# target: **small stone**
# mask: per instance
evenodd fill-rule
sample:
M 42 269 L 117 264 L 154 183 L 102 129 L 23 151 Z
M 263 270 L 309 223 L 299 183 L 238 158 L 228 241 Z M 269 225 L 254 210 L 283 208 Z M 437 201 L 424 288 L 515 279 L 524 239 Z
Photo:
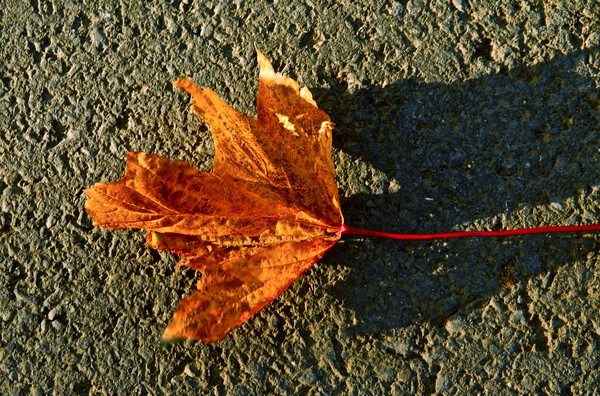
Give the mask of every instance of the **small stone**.
M 65 329 L 65 326 L 61 323 L 58 321 L 53 321 L 52 320 L 51 325 L 56 331 L 61 332 Z
M 186 365 L 184 369 L 183 373 L 189 377 L 194 377 L 196 376 L 192 371 L 188 365 Z
M 463 1 L 461 0 L 452 0 L 452 2 L 454 6 L 458 11 L 463 12 L 465 11 L 465 5 Z
M 56 317 L 62 314 L 62 307 L 58 306 L 56 307 L 55 307 L 49 311 L 47 316 L 49 320 L 53 321 L 55 318 Z
M 447 376 L 441 372 L 440 372 L 437 377 L 435 388 L 436 393 L 440 394 L 446 392 L 450 387 L 451 382 Z
M 99 29 L 97 28 L 93 28 L 90 32 L 90 36 L 91 42 L 93 46 L 98 48 L 98 47 L 102 46 L 105 40 L 105 36 L 103 32 Z
M 468 325 L 463 317 L 453 317 L 447 321 L 445 328 L 451 334 L 456 333 L 454 332 L 460 331 L 465 327 Z
M 527 322 L 524 311 L 520 310 L 513 313 L 510 318 L 510 322 L 514 325 L 523 325 Z

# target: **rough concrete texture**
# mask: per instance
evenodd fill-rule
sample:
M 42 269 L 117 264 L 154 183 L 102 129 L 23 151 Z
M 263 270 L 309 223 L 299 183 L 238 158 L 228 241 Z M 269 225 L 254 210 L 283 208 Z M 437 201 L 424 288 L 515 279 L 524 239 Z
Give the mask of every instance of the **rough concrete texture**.
M 308 86 L 336 124 L 334 157 L 347 224 L 408 233 L 600 222 L 600 137 L 600 7 L 597 1 L 337 1 L 207 2 L 177 1 L 0 1 L 0 388 L 3 394 L 383 394 L 597 394 L 600 381 L 600 250 L 598 235 L 562 235 L 418 242 L 347 237 L 288 291 L 221 342 L 210 345 L 195 343 L 161 344 L 160 337 L 180 298 L 190 292 L 200 275 L 174 269 L 177 257 L 148 249 L 142 231 L 113 232 L 94 228 L 84 210 L 84 188 L 121 177 L 127 150 L 141 150 L 187 161 L 209 171 L 214 150 L 207 129 L 188 112 L 189 97 L 171 87 L 177 76 L 191 76 L 199 85 L 213 88 L 242 111 L 253 115 L 257 76 L 254 43 L 271 59 L 276 67 Z

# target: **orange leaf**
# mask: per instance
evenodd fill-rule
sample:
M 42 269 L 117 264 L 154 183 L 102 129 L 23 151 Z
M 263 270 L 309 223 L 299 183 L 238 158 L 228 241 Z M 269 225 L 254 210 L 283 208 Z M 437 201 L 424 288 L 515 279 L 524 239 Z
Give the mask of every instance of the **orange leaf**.
M 211 342 L 219 340 L 279 295 L 317 261 L 341 236 L 343 223 L 331 154 L 332 124 L 328 115 L 317 107 L 308 89 L 274 71 L 268 59 L 257 51 L 260 70 L 256 120 L 243 115 L 224 102 L 211 89 L 201 89 L 188 79 L 180 79 L 174 84 L 192 95 L 194 102 L 191 109 L 209 125 L 216 147 L 212 173 L 200 172 L 187 163 L 140 152 L 129 152 L 125 177 L 111 184 L 97 184 L 87 191 L 86 209 L 96 225 L 111 229 L 140 228 L 151 230 L 146 240 L 154 249 L 169 250 L 183 257 L 180 263 L 203 272 L 197 290 L 181 301 L 164 334 L 165 339 L 188 338 Z

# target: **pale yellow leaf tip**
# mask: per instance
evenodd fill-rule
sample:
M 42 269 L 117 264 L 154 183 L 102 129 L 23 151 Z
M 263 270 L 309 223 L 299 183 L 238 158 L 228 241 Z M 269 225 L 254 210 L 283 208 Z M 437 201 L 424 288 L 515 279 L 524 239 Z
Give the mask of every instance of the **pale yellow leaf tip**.
M 255 49 L 257 54 L 257 60 L 260 70 L 260 77 L 265 78 L 265 77 L 272 78 L 279 84 L 291 87 L 306 101 L 315 107 L 318 108 L 318 107 L 312 96 L 311 92 L 305 87 L 300 88 L 297 82 L 289 78 L 283 76 L 279 73 L 275 73 L 274 69 L 270 61 L 265 55 L 261 53 L 259 49 L 255 45 Z
M 263 76 L 269 76 L 275 74 L 275 72 L 273 68 L 271 63 L 265 55 L 261 53 L 259 49 L 256 46 L 255 48 L 257 55 L 257 60 L 260 70 L 260 75 Z

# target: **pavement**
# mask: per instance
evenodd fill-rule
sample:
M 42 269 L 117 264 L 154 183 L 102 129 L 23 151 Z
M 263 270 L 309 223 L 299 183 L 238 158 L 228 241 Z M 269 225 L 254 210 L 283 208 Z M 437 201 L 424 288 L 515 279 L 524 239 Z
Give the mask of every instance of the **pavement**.
M 334 120 L 334 158 L 346 224 L 404 233 L 598 223 L 600 192 L 600 5 L 594 1 L 405 1 L 317 2 L 307 1 L 164 2 L 0 0 L 0 389 L 2 394 L 399 394 L 600 394 L 600 238 L 593 234 L 543 235 L 507 238 L 409 242 L 360 237 L 346 238 L 279 298 L 218 343 L 161 343 L 162 333 L 180 299 L 192 290 L 200 274 L 174 268 L 177 257 L 148 249 L 143 231 L 110 231 L 93 227 L 83 208 L 85 188 L 122 177 L 127 151 L 139 150 L 188 161 L 203 170 L 210 170 L 214 148 L 208 130 L 189 111 L 189 97 L 171 86 L 179 76 L 191 76 L 199 86 L 210 87 L 245 114 L 253 115 L 258 73 L 254 45 L 272 60 L 274 67 L 309 87 L 318 103 Z

